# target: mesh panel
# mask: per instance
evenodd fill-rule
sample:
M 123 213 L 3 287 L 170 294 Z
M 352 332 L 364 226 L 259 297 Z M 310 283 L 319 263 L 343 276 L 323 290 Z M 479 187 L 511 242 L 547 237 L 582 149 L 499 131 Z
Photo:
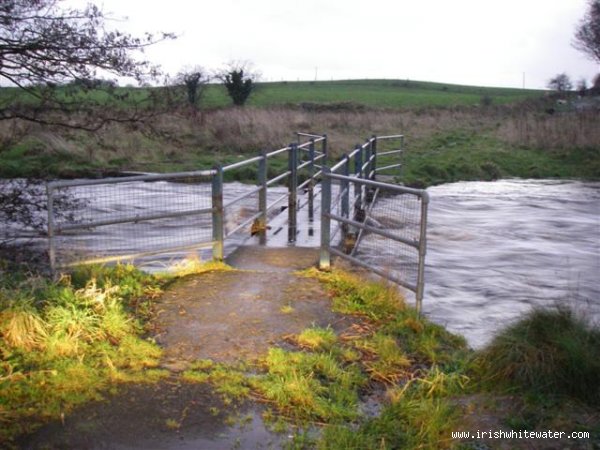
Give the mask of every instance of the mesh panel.
M 93 185 L 71 185 L 55 188 L 54 195 L 69 195 L 77 200 L 79 207 L 70 217 L 54 216 L 56 262 L 59 266 L 97 259 L 129 256 L 141 253 L 160 252 L 175 249 L 198 246 L 210 242 L 212 238 L 211 213 L 203 210 L 211 207 L 211 185 L 207 176 L 184 177 L 165 180 L 119 182 L 119 180 Z

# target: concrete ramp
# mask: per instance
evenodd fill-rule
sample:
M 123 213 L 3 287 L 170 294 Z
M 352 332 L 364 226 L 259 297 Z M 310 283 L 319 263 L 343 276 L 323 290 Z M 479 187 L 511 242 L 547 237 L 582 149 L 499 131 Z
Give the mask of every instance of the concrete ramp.
M 331 311 L 330 300 L 317 280 L 296 275 L 294 271 L 316 265 L 319 250 L 293 247 L 283 248 L 241 247 L 226 261 L 237 270 L 221 271 L 186 277 L 169 288 L 158 304 L 158 341 L 165 349 L 165 366 L 185 368 L 186 362 L 196 359 L 210 359 L 221 362 L 254 359 L 266 353 L 269 347 L 276 345 L 285 345 L 285 336 L 298 333 L 312 325 L 342 329 L 346 327 L 345 319 Z

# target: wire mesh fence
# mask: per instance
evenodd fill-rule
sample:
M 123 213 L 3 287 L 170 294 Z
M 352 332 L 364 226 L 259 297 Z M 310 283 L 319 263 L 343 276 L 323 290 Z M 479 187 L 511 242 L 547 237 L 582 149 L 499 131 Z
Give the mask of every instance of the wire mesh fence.
M 82 263 L 104 262 L 140 258 L 154 254 L 191 250 L 210 246 L 212 241 L 211 220 L 212 205 L 211 194 L 211 171 L 115 178 L 99 180 L 81 180 L 53 182 L 48 184 L 48 231 L 50 242 L 50 257 L 53 267 L 65 267 Z M 62 196 L 69 196 L 79 206 L 68 216 L 55 213 L 54 201 Z

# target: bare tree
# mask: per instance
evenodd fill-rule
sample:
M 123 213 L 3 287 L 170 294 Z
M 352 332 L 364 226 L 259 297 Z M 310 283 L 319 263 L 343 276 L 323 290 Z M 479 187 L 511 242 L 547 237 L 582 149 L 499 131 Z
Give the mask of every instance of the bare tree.
M 564 93 L 573 89 L 573 85 L 569 77 L 566 73 L 562 73 L 557 75 L 553 78 L 549 80 L 548 85 L 549 88 L 554 90 L 560 93 Z
M 600 0 L 589 0 L 588 4 L 589 8 L 576 30 L 573 44 L 575 48 L 581 51 L 600 64 Z
M 145 47 L 175 36 L 163 33 L 157 36 L 150 34 L 138 38 L 117 30 L 108 32 L 106 25 L 107 18 L 99 8 L 91 4 L 84 9 L 63 8 L 59 6 L 60 0 L 1 0 L 0 5 L 0 83 L 4 85 L 0 99 L 0 120 L 18 118 L 45 124 L 54 124 L 91 130 L 98 129 L 108 121 L 133 120 L 139 111 L 127 91 L 117 89 L 114 81 L 98 80 L 102 77 L 129 77 L 141 83 L 158 75 L 158 68 L 145 61 L 136 59 L 133 55 L 142 51 Z M 128 102 L 127 107 L 110 109 L 102 108 L 112 99 L 117 106 L 121 102 Z M 105 93 L 101 100 L 93 100 L 99 96 L 84 95 L 89 90 L 101 90 Z

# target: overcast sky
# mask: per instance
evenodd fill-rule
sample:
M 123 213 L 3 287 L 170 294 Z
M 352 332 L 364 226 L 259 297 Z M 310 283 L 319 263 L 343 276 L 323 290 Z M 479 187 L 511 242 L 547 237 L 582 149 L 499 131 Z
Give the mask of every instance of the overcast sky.
M 261 72 L 263 81 L 352 79 L 363 78 L 392 78 L 490 86 L 543 88 L 551 77 L 565 71 L 574 82 L 585 77 L 589 83 L 600 67 L 571 46 L 575 28 L 588 8 L 585 0 L 272 0 L 97 0 L 97 4 L 107 13 L 120 20 L 114 24 L 135 35 L 148 31 L 169 31 L 179 35 L 178 39 L 156 45 L 145 53 L 147 58 L 162 65 L 165 71 L 174 74 L 184 66 L 201 65 L 207 68 L 217 68 L 231 60 L 249 60 Z M 82 5 L 84 0 L 68 0 L 67 4 Z

